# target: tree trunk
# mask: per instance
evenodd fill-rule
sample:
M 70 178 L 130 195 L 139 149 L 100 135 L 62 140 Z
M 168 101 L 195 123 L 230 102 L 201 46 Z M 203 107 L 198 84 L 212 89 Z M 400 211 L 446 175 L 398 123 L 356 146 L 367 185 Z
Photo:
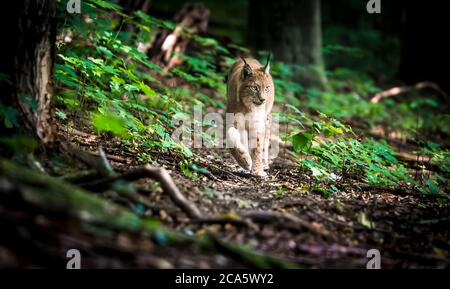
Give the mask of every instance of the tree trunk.
M 325 89 L 326 85 L 326 79 L 324 71 L 324 63 L 321 50 L 322 48 L 321 15 L 320 1 L 312 0 L 295 0 L 263 1 L 251 0 L 249 10 L 249 30 L 250 32 L 249 39 L 256 49 L 263 49 L 272 51 L 276 59 L 292 64 L 300 65 L 302 69 L 294 74 L 294 80 L 298 82 L 306 88 L 315 87 L 321 89 Z
M 14 16 L 7 21 L 4 19 L 6 26 L 2 26 L 7 37 L 5 45 L 7 53 L 3 58 L 10 58 L 5 61 L 5 69 L 10 78 L 11 84 L 10 91 L 12 102 L 20 110 L 22 123 L 30 133 L 38 137 L 44 145 L 49 145 L 54 141 L 55 129 L 52 124 L 50 108 L 52 93 L 51 80 L 52 76 L 56 30 L 55 20 L 56 8 L 56 1 L 50 0 L 24 0 L 14 3 L 12 9 L 5 9 L 6 16 Z

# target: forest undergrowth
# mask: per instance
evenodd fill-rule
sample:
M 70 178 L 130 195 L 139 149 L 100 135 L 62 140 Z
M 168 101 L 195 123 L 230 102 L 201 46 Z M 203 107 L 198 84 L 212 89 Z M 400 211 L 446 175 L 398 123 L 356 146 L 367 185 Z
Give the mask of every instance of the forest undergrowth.
M 81 247 L 88 256 L 88 266 L 97 267 L 217 268 L 234 267 L 336 267 L 365 268 L 368 249 L 380 249 L 383 268 L 449 267 L 449 176 L 450 168 L 448 99 L 434 90 L 414 90 L 378 101 L 374 97 L 391 86 L 393 82 L 377 83 L 363 67 L 342 67 L 339 62 L 352 63 L 367 59 L 358 48 L 334 44 L 326 46 L 324 53 L 335 60 L 327 72 L 328 91 L 305 89 L 293 80 L 294 71 L 304 69 L 274 60 L 271 66 L 276 88 L 274 115 L 279 119 L 279 152 L 264 180 L 240 171 L 227 150 L 218 148 L 193 148 L 173 140 L 171 136 L 176 128 L 175 117 L 192 117 L 194 107 L 199 107 L 205 112 L 225 113 L 226 93 L 225 74 L 238 56 L 251 56 L 263 60 L 267 52 L 254 52 L 234 44 L 224 44 L 211 37 L 196 35 L 185 29 L 181 35 L 190 41 L 186 51 L 175 54 L 179 64 L 169 69 L 141 50 L 163 31 L 173 31 L 177 23 L 156 18 L 139 11 L 128 16 L 115 4 L 98 0 L 82 1 L 82 16 L 74 14 L 60 22 L 54 71 L 54 112 L 59 133 L 60 150 L 42 152 L 34 140 L 23 135 L 1 140 L 1 145 L 10 152 L 15 164 L 2 159 L 0 170 L 7 180 L 22 180 L 25 185 L 8 189 L 21 197 L 9 195 L 4 199 L 13 204 L 27 204 L 31 213 L 20 217 L 27 230 L 42 238 L 33 248 L 47 240 L 56 247 L 36 253 L 48 256 L 74 245 Z M 12 248 L 0 247 L 11 264 L 43 265 L 40 256 L 22 257 Z M 0 104 L 0 114 L 6 127 L 17 126 L 15 108 Z M 6 231 L 26 244 L 30 242 L 28 235 L 5 223 Z M 13 207 L 0 213 L 4 217 L 11 218 L 18 211 Z M 217 123 L 199 120 L 205 131 Z M 47 261 L 53 266 L 65 259 L 61 256 Z M 213 137 L 205 132 L 202 136 L 205 143 L 209 143 Z M 15 172 L 29 170 L 29 177 Z M 54 213 L 43 214 L 43 208 Z M 64 215 L 62 223 L 55 220 Z

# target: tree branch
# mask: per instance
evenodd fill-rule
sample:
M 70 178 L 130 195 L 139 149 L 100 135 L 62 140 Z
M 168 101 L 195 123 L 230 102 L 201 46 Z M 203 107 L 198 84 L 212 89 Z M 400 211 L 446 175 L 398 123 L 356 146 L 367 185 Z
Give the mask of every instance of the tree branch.
M 428 81 L 423 81 L 411 86 L 404 86 L 394 87 L 376 94 L 371 98 L 371 102 L 373 103 L 377 103 L 381 101 L 382 99 L 394 96 L 411 91 L 412 90 L 420 90 L 425 88 L 429 88 L 434 90 L 441 94 L 448 101 L 450 101 L 450 98 L 448 94 L 443 90 L 435 83 Z

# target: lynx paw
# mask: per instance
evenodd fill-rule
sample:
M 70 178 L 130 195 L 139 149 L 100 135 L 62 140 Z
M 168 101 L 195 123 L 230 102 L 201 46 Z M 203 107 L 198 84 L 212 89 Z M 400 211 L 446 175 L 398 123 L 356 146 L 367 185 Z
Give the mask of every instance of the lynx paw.
M 260 178 L 266 178 L 268 176 L 267 173 L 262 170 L 258 172 L 252 172 L 253 175 Z

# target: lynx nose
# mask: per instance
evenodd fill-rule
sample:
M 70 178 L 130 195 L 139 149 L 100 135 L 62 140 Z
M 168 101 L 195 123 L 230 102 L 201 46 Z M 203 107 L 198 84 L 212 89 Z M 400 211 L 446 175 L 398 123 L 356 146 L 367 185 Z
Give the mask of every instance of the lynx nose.
M 263 104 L 265 102 L 265 98 L 258 97 L 256 102 L 258 103 L 256 104 Z

